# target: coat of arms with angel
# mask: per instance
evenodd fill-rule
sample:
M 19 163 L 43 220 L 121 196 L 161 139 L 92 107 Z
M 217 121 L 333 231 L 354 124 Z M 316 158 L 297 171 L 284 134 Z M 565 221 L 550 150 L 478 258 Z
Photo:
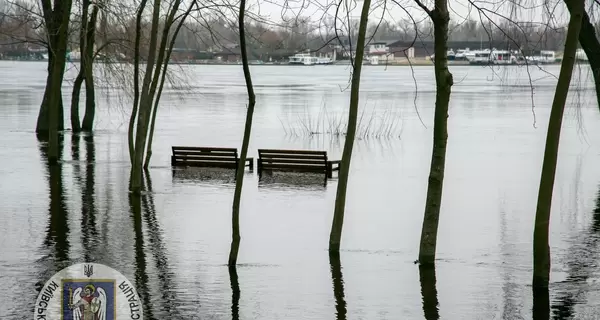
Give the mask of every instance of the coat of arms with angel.
M 69 289 L 68 305 L 70 310 L 66 312 L 72 312 L 72 320 L 111 320 L 106 318 L 107 295 L 105 290 L 101 287 L 97 287 L 92 284 L 88 284 L 83 287 L 77 287 L 74 291 L 70 286 Z

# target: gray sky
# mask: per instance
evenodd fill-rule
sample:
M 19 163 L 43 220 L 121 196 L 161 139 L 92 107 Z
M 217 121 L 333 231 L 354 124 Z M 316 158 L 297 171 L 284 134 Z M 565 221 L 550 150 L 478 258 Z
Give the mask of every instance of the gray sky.
M 492 19 L 497 22 L 507 19 L 500 16 L 513 17 L 513 20 L 522 22 L 545 23 L 551 21 L 555 24 L 561 24 L 565 25 L 568 21 L 569 15 L 562 0 L 526 0 L 496 1 L 472 0 L 474 5 L 490 11 L 482 11 L 481 19 L 485 20 Z M 328 7 L 327 14 L 332 18 L 335 14 L 335 9 L 332 0 L 311 0 L 301 1 L 295 0 L 291 1 L 273 0 L 257 0 L 253 2 L 253 12 L 259 5 L 261 15 L 270 17 L 272 21 L 279 21 L 285 4 L 289 7 L 285 12 L 289 15 L 297 15 L 300 11 L 303 16 L 310 16 L 315 20 L 319 19 Z M 417 6 L 413 0 L 401 0 L 395 1 L 372 0 L 371 11 L 369 18 L 370 22 L 379 20 L 386 4 L 385 13 L 385 19 L 391 21 L 401 21 L 408 18 L 407 10 L 417 21 L 426 18 L 422 9 Z M 449 7 L 453 21 L 461 21 L 466 18 L 470 18 L 476 20 L 480 19 L 477 9 L 466 0 L 449 0 Z M 354 7 L 351 11 L 351 16 L 355 18 L 359 17 L 363 2 L 354 2 Z M 433 8 L 433 0 L 423 0 L 428 8 Z M 346 11 L 343 7 L 339 15 L 344 16 Z M 402 5 L 406 10 L 401 9 L 398 4 Z M 483 13 L 487 14 L 486 18 Z

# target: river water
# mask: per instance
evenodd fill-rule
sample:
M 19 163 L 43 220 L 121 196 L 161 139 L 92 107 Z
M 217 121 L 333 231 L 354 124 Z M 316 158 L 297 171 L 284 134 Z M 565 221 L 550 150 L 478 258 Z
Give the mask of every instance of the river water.
M 129 201 L 127 187 L 129 171 L 126 132 L 131 103 L 114 81 L 110 86 L 99 81 L 96 130 L 93 136 L 75 136 L 65 131 L 62 165 L 48 171 L 33 130 L 45 83 L 45 63 L 0 61 L 0 319 L 31 319 L 38 288 L 58 270 L 76 262 L 91 261 L 112 266 L 131 280 L 142 294 L 147 319 L 414 319 L 435 318 L 438 312 L 441 319 L 531 319 L 532 233 L 548 116 L 560 67 L 451 67 L 455 83 L 451 97 L 446 175 L 439 236 L 435 289 L 430 281 L 420 281 L 416 260 L 429 170 L 435 93 L 433 68 L 366 66 L 362 72 L 359 134 L 353 154 L 340 262 L 330 263 L 327 248 L 337 184 L 335 175 L 324 186 L 321 176 L 276 174 L 258 182 L 257 172 L 246 173 L 241 212 L 242 240 L 236 278 L 227 269 L 234 176 L 228 170 L 171 170 L 170 161 L 171 145 L 240 147 L 247 100 L 241 66 L 186 66 L 173 68 L 175 83 L 164 92 L 158 117 L 148 187 L 141 199 Z M 565 113 L 551 220 L 552 280 L 549 294 L 553 319 L 591 319 L 600 312 L 600 287 L 598 269 L 600 253 L 600 118 L 588 66 L 577 66 Z M 302 67 L 251 66 L 258 100 L 249 155 L 255 157 L 257 148 L 294 148 L 327 150 L 331 159 L 340 158 L 349 92 L 349 69 L 345 66 Z M 65 107 L 70 104 L 70 81 L 64 83 Z

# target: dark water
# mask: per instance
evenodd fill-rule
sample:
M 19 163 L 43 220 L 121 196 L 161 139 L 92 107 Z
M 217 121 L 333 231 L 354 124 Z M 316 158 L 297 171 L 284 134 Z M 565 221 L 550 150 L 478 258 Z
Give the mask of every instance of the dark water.
M 135 284 L 143 296 L 146 317 L 150 319 L 490 319 L 531 319 L 534 300 L 530 285 L 533 220 L 548 116 L 558 69 L 531 70 L 534 93 L 534 110 L 526 70 L 519 68 L 456 67 L 449 123 L 449 145 L 436 270 L 420 270 L 413 262 L 417 256 L 430 156 L 435 79 L 430 67 L 414 68 L 419 91 L 416 97 L 410 68 L 365 67 L 361 95 L 362 120 L 353 158 L 341 255 L 331 258 L 326 251 L 337 183 L 335 177 L 323 186 L 320 176 L 276 175 L 259 183 L 256 173 L 247 173 L 242 203 L 240 265 L 232 271 L 225 266 L 230 242 L 230 213 L 234 185 L 231 171 L 172 171 L 169 161 L 171 145 L 240 146 L 246 99 L 240 66 L 194 66 L 175 71 L 189 85 L 169 88 L 162 100 L 146 194 L 136 198 L 126 192 L 130 167 L 125 136 L 130 104 L 117 88 L 100 87 L 96 131 L 93 136 L 64 135 L 62 166 L 48 169 L 44 161 L 44 146 L 38 143 L 33 132 L 45 79 L 45 64 L 1 62 L 0 71 L 0 319 L 29 319 L 39 286 L 55 272 L 75 262 L 92 261 L 115 267 Z M 599 258 L 600 254 L 600 115 L 590 87 L 588 67 L 578 67 L 564 121 L 551 224 L 552 270 L 549 298 L 552 319 L 595 319 L 600 312 Z M 328 150 L 331 158 L 339 158 L 343 141 L 337 133 L 343 128 L 348 101 L 349 70 L 345 67 L 257 67 L 252 67 L 258 98 L 250 154 L 256 156 L 256 148 L 300 148 Z M 65 106 L 70 103 L 69 83 L 65 83 Z M 536 297 L 536 306 L 544 306 L 544 294 Z

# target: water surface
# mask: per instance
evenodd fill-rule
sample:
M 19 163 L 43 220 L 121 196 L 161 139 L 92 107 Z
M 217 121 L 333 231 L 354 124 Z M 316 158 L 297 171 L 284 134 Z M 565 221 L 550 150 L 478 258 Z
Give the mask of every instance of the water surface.
M 146 194 L 131 198 L 127 191 L 129 168 L 126 133 L 130 104 L 116 88 L 99 87 L 96 131 L 92 137 L 64 134 L 61 166 L 48 170 L 44 160 L 44 146 L 37 142 L 33 131 L 45 83 L 45 64 L 32 62 L 0 62 L 0 263 L 0 319 L 29 319 L 39 286 L 55 272 L 75 262 L 92 261 L 114 267 L 131 280 L 142 294 L 148 319 L 429 319 L 522 319 L 532 318 L 531 268 L 532 232 L 548 115 L 559 69 L 553 65 L 544 71 L 531 67 L 531 83 L 525 68 L 453 67 L 454 83 L 450 108 L 448 153 L 436 271 L 419 274 L 416 260 L 429 170 L 435 91 L 433 70 L 428 67 L 414 67 L 415 84 L 409 67 L 365 66 L 361 86 L 361 121 L 352 162 L 341 255 L 330 259 L 327 248 L 335 198 L 336 176 L 324 185 L 321 176 L 277 175 L 259 182 L 256 172 L 246 174 L 241 211 L 242 240 L 238 268 L 232 272 L 227 268 L 234 175 L 228 170 L 171 170 L 169 148 L 173 145 L 240 147 L 247 99 L 240 66 L 186 66 L 176 70 L 187 83 L 167 89 L 161 101 Z M 600 118 L 587 66 L 577 68 L 564 119 L 551 222 L 552 269 L 550 299 L 554 319 L 590 319 L 600 312 L 598 274 L 600 215 L 599 182 Z M 256 157 L 256 148 L 297 148 L 327 150 L 332 160 L 340 157 L 343 144 L 343 127 L 349 99 L 349 68 L 340 66 L 313 67 L 251 66 L 258 99 L 249 155 Z M 70 104 L 70 82 L 64 84 L 65 106 Z

